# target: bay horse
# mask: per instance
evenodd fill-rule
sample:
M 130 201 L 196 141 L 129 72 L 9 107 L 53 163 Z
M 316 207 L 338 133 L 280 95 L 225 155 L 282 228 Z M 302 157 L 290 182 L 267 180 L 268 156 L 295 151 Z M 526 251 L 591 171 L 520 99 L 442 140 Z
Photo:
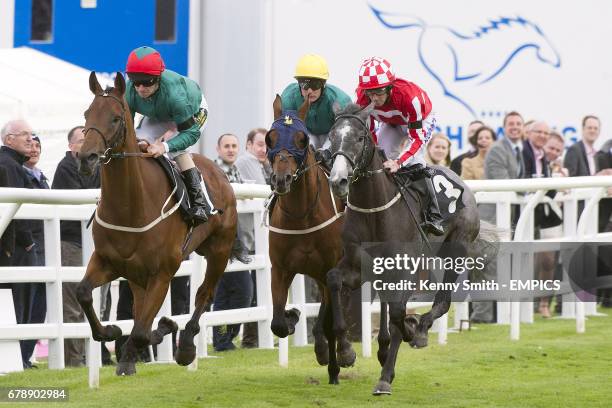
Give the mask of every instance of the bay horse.
M 463 187 L 463 192 L 459 198 L 463 203 L 450 218 L 445 221 L 445 235 L 440 237 L 426 236 L 419 226 L 423 218 L 419 196 L 408 194 L 411 198 L 406 201 L 400 198 L 399 189 L 392 176 L 383 170 L 384 155 L 377 148 L 367 125 L 373 104 L 365 108 L 352 104 L 337 113 L 336 120 L 329 134 L 333 161 L 330 179 L 333 190 L 338 196 L 347 198 L 346 220 L 343 232 L 344 254 L 338 265 L 328 272 L 327 281 L 331 295 L 335 333 L 340 334 L 347 330 L 340 306 L 340 292 L 347 286 L 354 289 L 361 285 L 362 262 L 366 262 L 373 253 L 363 243 L 375 243 L 372 250 L 387 257 L 394 257 L 397 249 L 396 243 L 410 243 L 410 248 L 424 248 L 430 243 L 453 243 L 466 244 L 473 243 L 479 236 L 480 223 L 474 195 L 451 170 L 435 166 L 449 179 Z M 412 293 L 405 289 L 394 302 L 381 300 L 380 330 L 378 337 L 379 349 L 377 355 L 382 368 L 380 379 L 373 391 L 373 395 L 390 394 L 397 354 L 402 340 L 409 342 L 412 347 L 426 347 L 428 331 L 436 319 L 448 312 L 451 301 L 451 290 L 437 291 L 431 310 L 420 317 L 406 316 L 406 303 Z M 458 276 L 453 270 L 445 269 L 443 283 L 454 282 Z M 453 256 L 466 256 L 469 249 L 462 244 L 453 249 Z M 387 307 L 391 325 L 387 328 Z M 413 251 L 412 256 L 421 255 Z
M 288 290 L 296 274 L 300 273 L 311 277 L 316 281 L 322 296 L 322 302 L 313 332 L 315 339 L 315 354 L 319 364 L 328 366 L 329 384 L 337 384 L 340 367 L 353 366 L 356 356 L 345 331 L 337 339 L 332 329 L 332 314 L 326 274 L 339 260 L 343 252 L 341 236 L 344 206 L 341 200 L 332 194 L 326 174 L 315 159 L 313 151 L 310 147 L 304 120 L 309 108 L 308 99 L 299 109 L 296 116 L 293 112 L 281 112 L 281 98 L 277 95 L 273 104 L 275 122 L 266 136 L 269 158 L 272 165 L 271 185 L 276 197 L 270 218 L 269 249 L 273 303 L 273 318 L 270 329 L 280 338 L 294 333 L 300 312 L 294 308 L 285 312 Z
M 190 240 L 186 240 L 189 228 L 178 212 L 164 211 L 176 203 L 168 177 L 156 160 L 143 157 L 138 146 L 131 113 L 124 97 L 126 83 L 121 73 L 117 73 L 113 87 L 103 90 L 93 71 L 89 79 L 89 86 L 94 98 L 85 115 L 85 139 L 78 156 L 81 173 L 90 175 L 93 167 L 101 161 L 101 196 L 92 230 L 95 249 L 86 268 L 86 272 L 77 289 L 77 297 L 87 317 L 95 340 L 109 342 L 117 339 L 123 334 L 116 325 L 102 326 L 92 306 L 92 290 L 119 277 L 127 279 L 133 294 L 134 328 L 124 345 L 116 370 L 116 375 L 131 375 L 136 373 L 135 365 L 138 348 L 161 343 L 164 335 L 177 331 L 177 324 L 165 316 L 160 320 L 158 328 L 152 332 L 152 323 L 166 295 L 171 280 L 186 255 L 194 251 L 206 257 L 207 263 L 205 278 L 196 295 L 194 312 L 180 336 L 175 358 L 178 364 L 187 365 L 194 360 L 196 351 L 193 339 L 200 329 L 198 322 L 202 313 L 210 308 L 215 288 L 228 262 L 236 233 L 237 217 L 235 196 L 226 176 L 211 160 L 199 155 L 193 155 L 194 162 L 204 178 L 215 207 L 221 210 L 206 223 L 194 228 Z

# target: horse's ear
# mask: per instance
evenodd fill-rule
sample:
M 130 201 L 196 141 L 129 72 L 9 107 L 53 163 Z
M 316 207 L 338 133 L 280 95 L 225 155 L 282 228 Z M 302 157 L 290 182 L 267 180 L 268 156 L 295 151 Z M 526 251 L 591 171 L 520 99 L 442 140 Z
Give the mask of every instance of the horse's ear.
M 306 116 L 310 107 L 310 103 L 309 98 L 305 98 L 304 102 L 300 107 L 298 110 L 298 117 L 303 121 L 301 122 L 305 122 Z
M 364 122 L 367 120 L 374 109 L 375 105 L 374 106 L 374 101 L 367 106 L 361 110 L 358 114 L 358 115 Z
M 278 134 L 275 130 L 271 130 L 266 134 L 265 138 L 265 142 L 268 149 L 268 150 L 273 149 L 276 144 L 278 138 Z
M 89 87 L 91 91 L 94 95 L 97 95 L 103 93 L 102 88 L 97 79 L 95 71 L 91 71 L 89 79 Z
M 335 116 L 337 116 L 342 109 L 340 105 L 337 101 L 334 101 L 333 105 L 332 103 L 332 110 Z
M 282 113 L 282 100 L 281 98 L 277 93 L 274 101 L 273 104 L 274 120 L 276 120 L 280 118 Z
M 114 88 L 118 91 L 120 95 L 123 95 L 125 91 L 126 87 L 126 83 L 124 78 L 121 72 L 117 72 L 115 77 L 114 84 Z
M 309 144 L 309 139 L 307 135 L 300 131 L 301 132 L 296 132 L 294 135 L 294 144 L 298 149 L 303 150 L 307 148 Z

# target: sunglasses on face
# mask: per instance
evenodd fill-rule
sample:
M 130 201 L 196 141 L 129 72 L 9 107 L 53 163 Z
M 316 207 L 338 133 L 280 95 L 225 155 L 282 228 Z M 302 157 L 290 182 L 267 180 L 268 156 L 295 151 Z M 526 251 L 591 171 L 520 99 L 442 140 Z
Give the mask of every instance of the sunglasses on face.
M 319 79 L 300 79 L 299 78 L 298 83 L 301 89 L 306 90 L 308 89 L 317 90 L 321 89 L 324 85 L 326 81 Z
M 134 80 L 133 83 L 134 87 L 144 86 L 145 87 L 150 87 L 156 84 L 157 83 L 157 79 L 150 79 L 146 80 Z
M 383 95 L 387 93 L 387 87 L 383 87 L 385 88 L 369 89 L 364 91 L 365 95 L 369 97 L 370 96 L 375 96 L 373 95 L 379 96 Z

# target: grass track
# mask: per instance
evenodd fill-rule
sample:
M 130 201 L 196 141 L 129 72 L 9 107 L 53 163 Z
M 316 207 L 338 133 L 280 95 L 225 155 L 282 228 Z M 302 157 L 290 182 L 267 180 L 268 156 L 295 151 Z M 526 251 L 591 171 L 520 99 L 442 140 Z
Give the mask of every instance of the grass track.
M 581 335 L 575 334 L 575 320 L 537 320 L 534 325 L 521 325 L 521 341 L 509 341 L 509 326 L 479 325 L 472 331 L 449 335 L 449 345 L 437 346 L 435 335 L 431 335 L 429 348 L 414 350 L 403 344 L 399 354 L 392 396 L 372 397 L 371 391 L 378 378 L 380 369 L 376 358 L 360 358 L 360 344 L 355 345 L 359 356 L 355 367 L 341 370 L 341 385 L 335 386 L 327 385 L 327 369 L 316 364 L 311 346 L 304 348 L 290 348 L 289 369 L 278 368 L 277 352 L 272 350 L 242 350 L 221 354 L 221 358 L 200 359 L 197 373 L 178 366 L 138 364 L 135 377 L 115 377 L 113 368 L 102 368 L 100 389 L 90 390 L 87 385 L 87 369 L 48 370 L 44 368 L 0 377 L 0 387 L 21 386 L 68 387 L 70 398 L 69 403 L 19 403 L 12 406 L 105 407 L 113 408 L 134 407 L 358 407 L 365 406 L 478 407 L 612 407 L 612 316 L 590 318 L 587 322 L 587 332 Z

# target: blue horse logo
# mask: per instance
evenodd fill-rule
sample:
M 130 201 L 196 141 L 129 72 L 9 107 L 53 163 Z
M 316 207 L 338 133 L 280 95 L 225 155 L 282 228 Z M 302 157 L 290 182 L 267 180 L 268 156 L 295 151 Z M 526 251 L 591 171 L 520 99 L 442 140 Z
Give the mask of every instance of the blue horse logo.
M 561 66 L 560 56 L 541 28 L 536 24 L 522 17 L 503 17 L 489 22 L 472 33 L 465 34 L 449 27 L 430 25 L 417 16 L 386 12 L 369 5 L 376 18 L 386 27 L 393 30 L 414 28 L 420 30 L 418 45 L 418 53 L 420 61 L 424 67 L 440 84 L 445 95 L 461 104 L 476 118 L 476 113 L 472 106 L 457 94 L 457 87 L 461 84 L 477 86 L 487 83 L 500 75 L 519 54 L 530 49 L 534 49 L 537 60 L 556 68 Z

